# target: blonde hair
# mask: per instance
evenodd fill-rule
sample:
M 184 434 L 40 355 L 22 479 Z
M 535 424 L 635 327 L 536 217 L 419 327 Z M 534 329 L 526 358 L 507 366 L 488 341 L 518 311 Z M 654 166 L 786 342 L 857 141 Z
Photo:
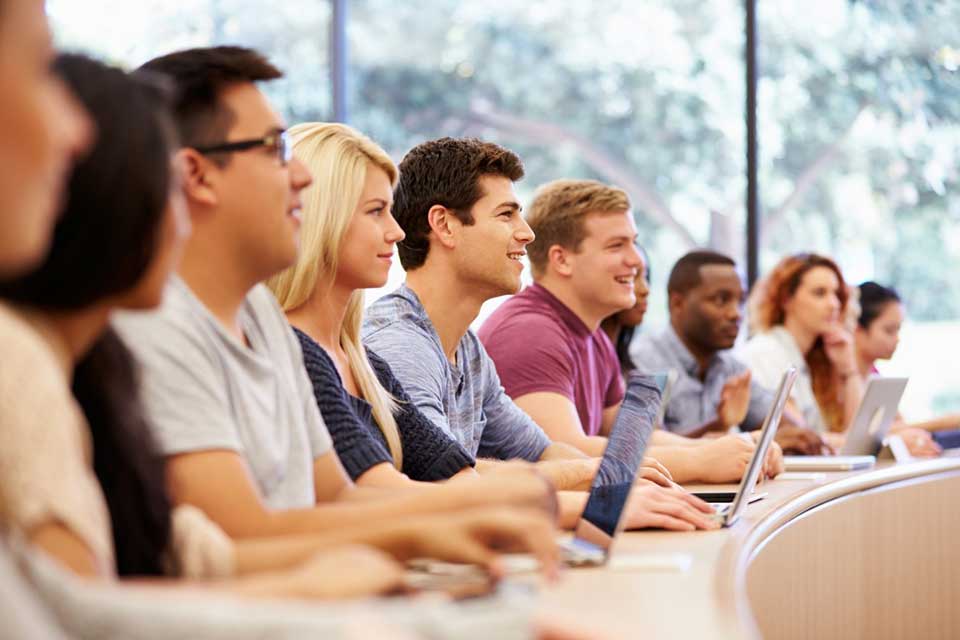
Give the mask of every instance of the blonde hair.
M 543 275 L 549 260 L 548 255 L 550 247 L 557 245 L 577 252 L 585 236 L 584 221 L 589 213 L 618 213 L 628 211 L 631 207 L 629 197 L 622 189 L 592 180 L 579 180 L 565 179 L 550 182 L 541 186 L 537 191 L 526 218 L 536 237 L 527 249 L 533 275 L 538 277 Z
M 307 167 L 313 176 L 313 184 L 302 192 L 303 204 L 299 254 L 296 263 L 266 282 L 286 312 L 301 306 L 310 299 L 319 283 L 327 287 L 331 286 L 337 273 L 339 252 L 364 186 L 368 164 L 382 169 L 395 186 L 399 173 L 392 160 L 377 144 L 351 127 L 334 123 L 303 123 L 290 128 L 294 153 Z M 402 447 L 394 414 L 398 404 L 377 379 L 360 338 L 360 332 L 363 316 L 363 290 L 355 290 L 349 298 L 340 332 L 340 344 L 346 354 L 351 372 L 362 395 L 371 406 L 373 415 L 386 440 L 396 468 L 402 468 Z

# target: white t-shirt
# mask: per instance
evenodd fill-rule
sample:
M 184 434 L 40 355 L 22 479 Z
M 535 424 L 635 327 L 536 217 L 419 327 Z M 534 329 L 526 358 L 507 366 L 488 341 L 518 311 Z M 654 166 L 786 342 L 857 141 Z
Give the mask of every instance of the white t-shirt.
M 241 454 L 251 470 L 265 504 L 278 509 L 306 508 L 316 504 L 313 473 L 314 460 L 332 449 L 331 439 L 318 410 L 304 366 L 300 345 L 271 292 L 259 284 L 248 293 L 240 313 L 240 323 L 250 347 L 244 345 L 226 331 L 181 279 L 175 277 L 166 290 L 163 304 L 157 312 L 118 314 L 113 323 L 141 365 L 142 399 L 160 451 L 165 455 L 208 450 L 232 450 Z
M 809 368 L 792 335 L 781 324 L 751 338 L 743 348 L 740 354 L 742 360 L 747 363 L 752 373 L 752 379 L 761 385 L 771 390 L 775 390 L 785 370 L 791 366 L 797 367 L 798 377 L 791 391 L 791 398 L 801 412 L 808 426 L 820 432 L 827 431 L 826 426 L 813 390 Z

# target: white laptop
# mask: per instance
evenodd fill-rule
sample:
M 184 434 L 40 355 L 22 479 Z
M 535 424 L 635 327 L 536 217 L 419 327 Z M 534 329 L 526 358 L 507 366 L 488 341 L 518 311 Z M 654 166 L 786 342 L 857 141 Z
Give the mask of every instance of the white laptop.
M 723 527 L 731 526 L 736 522 L 746 505 L 759 499 L 766 494 L 755 494 L 756 484 L 763 467 L 767 452 L 773 440 L 789 395 L 797 376 L 797 371 L 793 366 L 784 372 L 770 408 L 761 428 L 761 434 L 754 453 L 736 492 L 695 492 L 694 494 L 710 503 L 717 513 L 717 518 Z
M 861 404 L 848 431 L 844 446 L 837 456 L 784 456 L 786 471 L 845 471 L 869 468 L 873 466 L 890 426 L 896 417 L 899 403 L 907 383 L 908 378 L 872 376 L 868 381 Z

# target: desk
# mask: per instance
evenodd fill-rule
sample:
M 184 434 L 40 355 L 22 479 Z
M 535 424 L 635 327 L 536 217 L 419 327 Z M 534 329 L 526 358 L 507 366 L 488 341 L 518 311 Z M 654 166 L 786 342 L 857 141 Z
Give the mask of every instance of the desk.
M 748 506 L 739 522 L 732 528 L 710 532 L 678 533 L 651 531 L 622 533 L 613 553 L 688 553 L 693 561 L 687 572 L 654 572 L 603 568 L 566 570 L 560 584 L 542 587 L 542 615 L 570 619 L 619 638 L 960 638 L 960 459 L 952 458 L 899 464 L 887 463 L 866 471 L 824 474 L 817 479 L 777 480 L 764 484 L 769 497 Z

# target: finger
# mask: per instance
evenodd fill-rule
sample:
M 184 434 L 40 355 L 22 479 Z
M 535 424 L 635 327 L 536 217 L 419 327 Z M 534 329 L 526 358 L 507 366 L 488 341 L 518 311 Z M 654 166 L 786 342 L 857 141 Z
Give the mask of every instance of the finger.
M 707 502 L 688 492 L 682 489 L 674 489 L 672 493 L 679 499 L 698 511 L 708 514 L 712 514 L 714 510 Z
M 658 528 L 675 531 L 691 531 L 696 530 L 696 526 L 688 521 L 665 514 L 660 513 L 650 514 L 648 520 L 649 524 L 647 526 L 653 528 Z
M 683 501 L 668 498 L 662 500 L 657 503 L 656 511 L 688 522 L 701 529 L 708 528 L 713 520 L 705 514 L 694 509 Z M 710 516 L 714 515 L 711 508 Z
M 643 467 L 641 471 L 641 478 L 652 482 L 663 487 L 673 487 L 673 482 L 656 469 L 647 467 Z

